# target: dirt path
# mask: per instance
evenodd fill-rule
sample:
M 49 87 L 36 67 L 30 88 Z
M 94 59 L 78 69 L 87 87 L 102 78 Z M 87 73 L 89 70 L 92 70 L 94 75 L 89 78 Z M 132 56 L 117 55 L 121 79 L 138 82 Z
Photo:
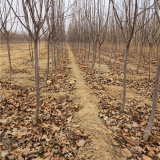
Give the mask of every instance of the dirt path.
M 76 159 L 84 159 L 101 160 L 122 159 L 120 158 L 119 149 L 111 145 L 115 142 L 112 136 L 112 131 L 106 128 L 106 127 L 98 116 L 99 111 L 97 107 L 98 101 L 98 100 L 90 88 L 86 85 L 84 80 L 83 79 L 82 72 L 77 65 L 73 54 L 69 47 L 70 46 L 67 46 L 68 50 L 69 58 L 71 62 L 70 66 L 72 70 L 72 76 L 71 78 L 76 81 L 76 89 L 74 93 L 75 98 L 76 96 L 76 102 L 83 108 L 78 112 L 76 113 L 73 119 L 73 126 L 76 125 L 80 125 L 81 130 L 82 129 L 89 135 L 90 143 L 89 145 L 85 145 L 85 147 L 81 148 L 78 153 Z

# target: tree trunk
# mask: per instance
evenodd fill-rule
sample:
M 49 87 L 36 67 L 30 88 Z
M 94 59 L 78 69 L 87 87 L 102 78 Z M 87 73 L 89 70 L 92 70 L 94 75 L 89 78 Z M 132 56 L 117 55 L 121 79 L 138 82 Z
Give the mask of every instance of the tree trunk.
M 135 52 L 136 58 L 136 67 L 138 63 L 138 44 L 137 42 L 135 46 L 136 48 Z
M 78 47 L 79 43 L 77 41 L 77 55 L 78 53 Z
M 141 55 L 143 51 L 143 44 L 142 44 L 139 55 L 139 61 L 137 67 L 136 73 L 138 74 L 139 73 L 139 69 L 141 60 Z
M 59 42 L 57 42 L 57 61 L 59 61 Z
M 99 67 L 97 79 L 99 78 L 100 72 L 101 60 L 101 45 L 99 45 Z
M 93 43 L 93 58 L 92 63 L 91 74 L 95 65 L 96 53 L 96 43 L 97 42 Z
M 64 46 L 62 41 L 61 53 L 63 59 L 63 48 Z
M 90 53 L 90 41 L 89 43 L 89 48 L 87 61 L 87 65 L 89 65 L 89 61 Z
M 80 47 L 80 42 L 78 42 L 78 54 L 80 54 L 80 49 L 81 45 Z
M 29 43 L 29 55 L 32 61 L 32 57 L 31 48 L 30 39 L 28 43 Z
M 47 53 L 47 67 L 46 80 L 48 80 L 49 68 L 49 54 L 50 48 L 49 41 L 48 39 L 47 46 L 47 50 L 48 48 Z
M 117 42 L 115 42 L 115 64 L 116 66 L 117 57 L 116 52 L 117 54 Z
M 35 75 L 36 89 L 36 106 L 35 115 L 33 117 L 33 125 L 36 125 L 38 120 L 39 108 L 39 95 L 40 97 L 39 92 L 39 64 L 38 60 L 39 62 L 38 57 L 38 44 L 37 46 L 38 41 L 36 38 L 34 41 L 34 45 L 35 59 Z
M 33 51 L 34 53 L 33 49 L 32 42 L 32 37 L 31 39 L 31 47 L 32 53 L 31 60 L 33 63 Z
M 109 55 L 109 59 L 108 64 L 109 66 L 112 56 L 112 49 L 110 54 Z
M 122 109 L 124 109 L 126 97 L 126 81 L 127 67 L 127 62 L 129 51 L 130 46 L 128 45 L 127 44 L 125 57 L 124 66 L 124 74 L 123 87 L 123 96 L 122 105 Z
M 148 82 L 150 82 L 150 72 L 151 60 L 151 46 L 149 46 L 149 73 Z
M 145 133 L 143 137 L 144 141 L 147 141 L 149 137 L 151 134 L 152 128 L 154 123 L 154 119 L 156 110 L 158 95 L 159 85 L 160 71 L 160 59 L 159 57 L 157 70 L 156 74 L 156 78 L 155 85 L 154 94 L 152 108 L 151 114 L 149 120 L 149 122 L 145 131 Z
M 39 40 L 39 58 L 40 56 L 40 38 Z
M 54 43 L 54 65 L 56 68 L 56 56 L 55 52 L 56 48 L 56 43 Z
M 51 72 L 53 72 L 53 42 L 51 43 L 51 47 L 52 59 L 52 63 Z
M 87 43 L 84 43 L 85 53 L 84 62 L 86 65 L 87 53 Z
M 157 46 L 157 60 L 159 57 L 158 52 L 159 44 Z
M 12 73 L 12 68 L 11 61 L 10 50 L 9 39 L 7 39 L 7 48 L 8 52 L 9 64 L 9 68 L 10 68 L 8 77 L 9 79 Z

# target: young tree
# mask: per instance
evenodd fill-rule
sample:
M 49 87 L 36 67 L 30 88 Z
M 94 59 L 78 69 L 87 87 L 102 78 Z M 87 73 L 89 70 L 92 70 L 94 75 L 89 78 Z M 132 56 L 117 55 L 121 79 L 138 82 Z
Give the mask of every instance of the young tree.
M 148 124 L 143 137 L 145 142 L 146 141 L 147 141 L 149 137 L 151 134 L 152 129 L 154 122 L 154 121 L 156 110 L 158 95 L 159 88 L 160 72 L 160 57 L 158 60 L 158 63 L 156 75 L 155 85 L 154 92 L 153 100 L 152 109 Z M 159 7 L 160 1 L 158 0 L 154 0 L 155 7 L 155 11 L 157 19 L 157 20 L 160 26 L 160 20 L 159 11 Z
M 98 53 L 99 51 L 99 67 L 97 79 L 99 78 L 100 72 L 100 67 L 101 61 L 100 63 L 101 59 L 101 47 L 104 42 L 104 41 L 106 37 L 106 35 L 108 23 L 110 8 L 110 0 L 109 1 L 108 10 L 106 20 L 104 24 L 103 23 L 103 19 L 104 21 L 103 16 L 105 15 L 100 14 L 100 10 L 101 10 L 102 12 L 102 8 L 100 9 L 101 5 L 100 1 L 98 1 L 98 22 L 99 20 L 98 25 L 98 33 L 97 37 L 99 46 Z
M 9 72 L 8 79 L 11 76 L 12 72 L 11 56 L 10 51 L 10 41 L 11 39 L 14 35 L 16 31 L 16 29 L 14 33 L 13 31 L 13 27 L 16 21 L 16 17 L 12 17 L 12 11 L 10 6 L 8 6 L 6 1 L 0 0 L 1 7 L 0 8 L 0 16 L 1 30 L 0 30 L 3 34 L 5 39 L 6 39 L 7 45 L 8 54 L 9 62 Z M 13 0 L 10 1 L 11 5 L 13 4 Z M 17 11 L 17 9 L 14 10 Z
M 39 99 L 40 95 L 39 90 L 39 67 L 38 50 L 38 42 L 40 31 L 45 21 L 50 5 L 50 1 L 38 0 L 40 1 L 32 0 L 25 0 L 27 1 L 21 0 L 24 15 L 25 19 L 25 22 L 23 22 L 19 15 L 18 15 L 13 7 L 11 2 L 8 0 L 7 1 L 8 3 L 15 15 L 19 20 L 19 21 L 23 26 L 29 33 L 34 42 L 34 46 L 35 62 L 35 73 L 36 91 L 36 107 L 35 114 L 33 117 L 33 124 L 36 125 L 38 120 L 39 108 Z M 43 8 L 45 11 L 44 15 L 43 12 Z M 31 27 L 31 26 L 33 25 L 33 31 Z M 31 21 L 29 20 L 31 17 Z M 18 0 L 17 3 L 19 2 Z M 47 7 L 44 7 L 45 6 Z
M 113 9 L 115 16 L 115 17 L 117 24 L 120 28 L 123 34 L 124 40 L 125 38 L 126 49 L 124 65 L 124 69 L 123 74 L 124 72 L 123 87 L 123 94 L 122 109 L 124 109 L 126 97 L 126 79 L 127 67 L 127 63 L 130 47 L 133 37 L 133 36 L 135 32 L 135 28 L 137 20 L 138 7 L 137 0 L 135 0 L 135 4 L 133 6 L 133 1 L 131 0 L 128 1 L 128 3 L 124 0 L 124 11 L 125 15 L 124 20 L 124 25 L 120 18 L 120 15 L 119 17 L 116 7 L 115 9 L 115 4 L 114 0 L 111 0 L 113 5 Z
M 150 82 L 151 66 L 151 52 L 152 48 L 159 38 L 159 34 L 157 38 L 157 32 L 159 31 L 160 25 L 156 25 L 156 21 L 155 17 L 149 21 L 147 25 L 146 33 L 145 34 L 147 41 L 149 45 L 149 71 L 148 82 Z M 150 10 L 148 10 L 148 20 L 151 16 L 152 15 L 154 14 L 150 12 L 152 11 Z M 149 5 L 150 7 L 150 4 Z M 152 25 L 153 24 L 155 25 Z

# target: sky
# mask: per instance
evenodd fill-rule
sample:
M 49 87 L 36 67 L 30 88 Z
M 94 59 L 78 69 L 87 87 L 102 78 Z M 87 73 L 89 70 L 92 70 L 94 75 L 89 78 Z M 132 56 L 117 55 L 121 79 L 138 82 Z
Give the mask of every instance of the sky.
M 68 14 L 69 15 L 70 15 L 72 10 L 73 6 L 72 4 L 75 3 L 73 2 L 77 0 L 62 0 L 65 2 L 63 2 L 65 5 L 65 9 L 64 9 L 66 20 L 66 29 L 67 31 L 70 21 Z M 16 29 L 16 33 L 27 33 L 26 29 L 23 27 L 22 26 L 18 20 L 17 20 L 14 25 L 12 31 L 13 32 L 15 32 Z M 17 2 L 19 2 L 19 8 L 18 6 L 19 11 L 16 11 L 17 14 L 18 12 L 20 16 L 23 16 L 23 10 L 21 2 L 21 0 L 13 0 L 13 4 L 12 5 L 15 10 L 16 10 Z M 14 16 L 15 18 L 15 13 L 14 15 L 13 11 L 11 11 L 11 15 L 8 18 L 8 22 L 7 26 L 8 30 L 11 28 L 11 24 L 13 21 Z M 0 6 L 2 10 L 4 3 L 8 0 L 0 0 Z M 23 22 L 24 20 L 24 18 L 20 18 L 22 19 Z M 69 10 L 68 7 L 70 7 L 71 8 Z M 10 20 L 11 18 L 12 20 L 12 21 Z M 71 7 L 69 6 L 72 6 L 72 7 Z
M 70 22 L 70 17 L 72 17 L 68 15 L 70 15 L 72 11 L 74 6 L 72 5 L 74 2 L 78 2 L 81 0 L 63 0 L 64 5 L 65 3 L 65 20 L 66 18 L 65 25 L 65 29 L 67 32 Z M 17 33 L 27 33 L 26 29 L 23 27 L 22 26 L 18 20 L 17 21 L 14 25 L 13 28 L 13 33 L 16 30 Z M 13 5 L 12 5 L 15 10 L 16 10 L 17 2 L 19 3 L 19 7 L 17 8 L 20 10 L 15 12 L 18 13 L 19 11 L 19 15 L 23 17 L 23 10 L 21 2 L 21 0 L 13 0 Z M 11 12 L 11 16 L 10 18 L 11 20 L 14 16 L 15 18 L 15 16 L 13 12 Z M 6 2 L 7 0 L 0 0 L 0 4 L 1 2 L 2 4 Z M 9 21 L 8 26 L 8 30 L 10 27 L 11 21 Z M 21 18 L 23 22 L 24 22 L 24 18 Z M 109 0 L 105 0 L 107 4 L 108 1 Z M 93 0 L 89 0 L 88 2 L 89 2 Z M 62 0 L 60 0 L 61 1 L 62 3 Z M 55 0 L 57 1 L 59 0 Z M 9 0 L 10 1 L 12 0 Z M 13 20 L 12 21 L 13 23 Z

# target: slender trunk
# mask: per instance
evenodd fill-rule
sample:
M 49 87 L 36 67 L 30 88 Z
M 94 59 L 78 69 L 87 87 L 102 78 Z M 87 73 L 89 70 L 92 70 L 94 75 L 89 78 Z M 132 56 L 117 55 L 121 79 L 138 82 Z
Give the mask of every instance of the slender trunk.
M 56 68 L 56 56 L 55 52 L 56 48 L 56 43 L 54 43 L 54 65 Z
M 154 92 L 153 100 L 152 109 L 148 124 L 143 137 L 144 141 L 147 141 L 149 137 L 151 134 L 152 128 L 154 123 L 154 119 L 156 110 L 158 95 L 159 86 L 160 72 L 160 59 L 159 57 L 158 64 L 156 75 L 155 87 Z
M 115 42 L 115 64 L 116 66 L 117 57 L 116 52 L 117 54 L 117 42 Z
M 145 50 L 145 46 L 144 48 L 143 54 L 144 62 L 144 66 L 145 68 L 146 56 L 145 58 L 146 53 Z
M 47 42 L 47 67 L 46 80 L 48 80 L 49 68 L 49 53 L 50 49 L 49 40 Z
M 95 65 L 96 53 L 96 43 L 97 42 L 93 43 L 93 58 L 92 63 L 91 74 Z
M 139 69 L 141 60 L 141 55 L 143 51 L 143 44 L 142 44 L 139 55 L 139 61 L 137 67 L 136 73 L 138 74 L 139 73 Z
M 57 42 L 57 61 L 59 61 L 59 42 Z
M 112 56 L 112 50 L 109 56 L 110 56 L 108 63 L 109 66 Z
M 80 47 L 80 41 L 78 44 L 78 54 L 80 54 L 80 49 L 81 45 Z
M 29 54 L 31 61 L 32 59 L 32 57 L 30 56 L 32 56 L 31 52 L 31 48 L 30 39 L 28 43 L 29 45 Z
M 130 46 L 128 45 L 127 44 L 125 57 L 124 66 L 124 74 L 123 87 L 123 96 L 122 105 L 122 109 L 124 109 L 126 97 L 126 81 L 127 67 L 127 62 L 129 51 Z
M 89 43 L 89 48 L 87 61 L 87 65 L 89 65 L 89 61 L 90 53 L 90 41 Z
M 120 54 L 121 51 L 121 48 L 120 48 L 121 46 L 120 46 L 120 42 L 119 42 L 119 51 L 118 54 Z M 119 56 L 119 55 L 118 56 Z
M 39 95 L 40 97 L 39 92 L 39 68 L 38 53 L 38 47 L 37 43 L 38 45 L 38 41 L 36 38 L 34 41 L 34 45 L 35 59 L 35 75 L 36 89 L 36 107 L 35 114 L 33 118 L 33 125 L 36 125 L 38 120 L 39 108 Z
M 151 62 L 151 46 L 149 46 L 149 73 L 148 82 L 150 82 L 150 72 L 151 68 L 150 70 Z
M 136 46 L 136 52 L 135 50 L 136 54 L 135 52 L 136 58 L 136 67 L 138 63 L 138 43 L 136 43 L 135 48 Z
M 159 58 L 158 51 L 159 44 L 158 46 L 157 44 L 157 60 Z
M 63 58 L 63 43 L 62 41 L 61 53 L 61 54 Z
M 101 45 L 99 45 L 99 67 L 97 79 L 99 78 L 100 73 L 101 61 Z
M 39 58 L 40 56 L 40 38 L 39 40 Z
M 51 72 L 53 72 L 53 41 L 51 44 L 51 49 L 52 57 L 52 61 Z
M 31 60 L 33 63 L 33 52 L 34 54 L 32 43 L 32 37 L 31 40 L 31 47 L 32 53 Z
M 10 50 L 9 39 L 7 39 L 7 48 L 8 52 L 9 64 L 9 68 L 10 68 L 8 77 L 9 79 L 12 73 L 12 68 L 11 61 Z
M 78 45 L 79 43 L 77 41 L 77 55 L 78 53 Z
M 86 65 L 87 53 L 87 43 L 84 43 L 85 53 L 84 62 Z

